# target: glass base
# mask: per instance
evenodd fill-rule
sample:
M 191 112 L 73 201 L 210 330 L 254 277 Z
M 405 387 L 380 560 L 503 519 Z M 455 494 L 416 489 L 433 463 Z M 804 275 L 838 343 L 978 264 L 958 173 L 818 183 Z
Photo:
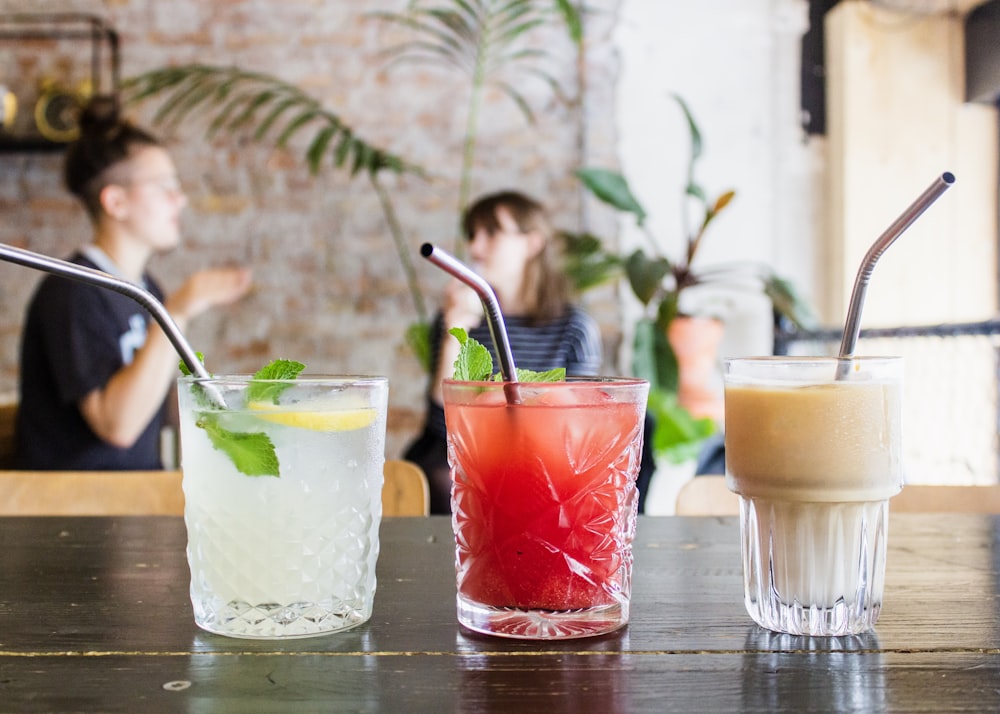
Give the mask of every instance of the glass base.
M 288 639 L 320 636 L 353 628 L 367 621 L 371 614 L 371 607 L 365 611 L 346 607 L 336 610 L 307 602 L 287 604 L 264 604 L 252 605 L 246 602 L 234 601 L 227 603 L 199 603 L 195 600 L 194 605 L 196 625 L 209 632 L 230 637 L 246 639 Z
M 605 634 L 623 627 L 629 621 L 629 607 L 627 602 L 573 610 L 526 610 L 488 606 L 469 600 L 459 593 L 457 597 L 458 621 L 470 630 L 485 634 L 518 639 L 553 640 L 581 638 Z
M 741 532 L 746 609 L 753 620 L 768 630 L 796 635 L 841 636 L 857 634 L 872 630 L 879 616 L 883 597 L 888 513 L 888 501 L 848 503 L 794 502 L 741 497 Z

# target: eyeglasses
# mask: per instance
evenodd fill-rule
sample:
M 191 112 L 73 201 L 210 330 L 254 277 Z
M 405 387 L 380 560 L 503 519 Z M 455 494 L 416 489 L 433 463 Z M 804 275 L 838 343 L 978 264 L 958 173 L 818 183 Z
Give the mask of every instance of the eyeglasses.
M 135 179 L 128 181 L 126 185 L 130 187 L 145 186 L 147 185 L 152 186 L 167 194 L 176 195 L 183 194 L 184 192 L 179 180 L 176 176 L 166 176 L 162 177 L 153 177 L 142 179 Z

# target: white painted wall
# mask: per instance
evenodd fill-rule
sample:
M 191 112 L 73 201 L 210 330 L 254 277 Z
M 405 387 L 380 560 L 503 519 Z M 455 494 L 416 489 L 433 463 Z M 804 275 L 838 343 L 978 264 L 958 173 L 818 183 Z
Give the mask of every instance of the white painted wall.
M 735 188 L 736 199 L 710 228 L 699 259 L 702 264 L 746 260 L 765 262 L 793 281 L 813 301 L 821 291 L 814 255 L 822 225 L 821 184 L 823 173 L 822 140 L 808 140 L 800 125 L 799 78 L 801 37 L 808 27 L 806 0 L 622 0 L 616 40 L 621 60 L 617 113 L 622 170 L 650 215 L 649 224 L 670 257 L 678 255 L 682 239 L 681 197 L 688 154 L 688 135 L 681 112 L 668 95 L 675 92 L 686 100 L 701 127 L 706 149 L 697 177 L 712 195 Z M 727 334 L 722 356 L 771 352 L 769 302 L 743 292 L 726 306 Z M 632 226 L 623 226 L 623 244 L 636 245 L 641 238 Z

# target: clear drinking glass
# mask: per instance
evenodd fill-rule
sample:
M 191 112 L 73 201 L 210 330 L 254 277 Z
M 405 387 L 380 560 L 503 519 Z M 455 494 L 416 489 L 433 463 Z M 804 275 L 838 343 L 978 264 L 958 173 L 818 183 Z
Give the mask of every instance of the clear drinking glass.
M 883 594 L 888 525 L 888 500 L 902 489 L 901 454 L 902 359 L 897 357 L 857 357 L 847 378 L 837 380 L 837 358 L 760 357 L 728 360 L 725 367 L 725 438 L 727 486 L 740 496 L 740 520 L 746 607 L 751 617 L 764 628 L 789 634 L 839 636 L 872 630 L 880 612 Z
M 452 502 L 456 550 L 458 620 L 467 627 L 483 633 L 524 639 L 560 639 L 595 635 L 615 630 L 629 621 L 632 551 L 637 509 L 636 478 L 639 466 L 648 382 L 632 379 L 592 379 L 553 383 L 518 383 L 519 404 L 507 404 L 503 383 L 445 381 L 443 389 L 453 481 Z
M 235 637 L 265 639 L 312 636 L 347 629 L 366 621 L 372 613 L 381 508 L 388 385 L 384 377 L 302 377 L 291 380 L 257 380 L 244 376 L 208 378 L 184 377 L 179 382 L 183 483 L 191 581 L 190 591 L 196 624 L 207 631 Z

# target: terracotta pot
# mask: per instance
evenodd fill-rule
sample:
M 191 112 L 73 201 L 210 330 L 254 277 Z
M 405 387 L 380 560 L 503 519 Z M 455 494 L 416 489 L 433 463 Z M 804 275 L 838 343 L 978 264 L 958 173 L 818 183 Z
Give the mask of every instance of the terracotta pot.
M 678 402 L 696 417 L 709 417 L 721 422 L 724 415 L 724 402 L 720 371 L 718 367 L 718 351 L 723 335 L 724 327 L 722 321 L 713 318 L 691 317 L 682 316 L 674 319 L 669 325 L 667 338 L 677 357 L 679 377 Z

